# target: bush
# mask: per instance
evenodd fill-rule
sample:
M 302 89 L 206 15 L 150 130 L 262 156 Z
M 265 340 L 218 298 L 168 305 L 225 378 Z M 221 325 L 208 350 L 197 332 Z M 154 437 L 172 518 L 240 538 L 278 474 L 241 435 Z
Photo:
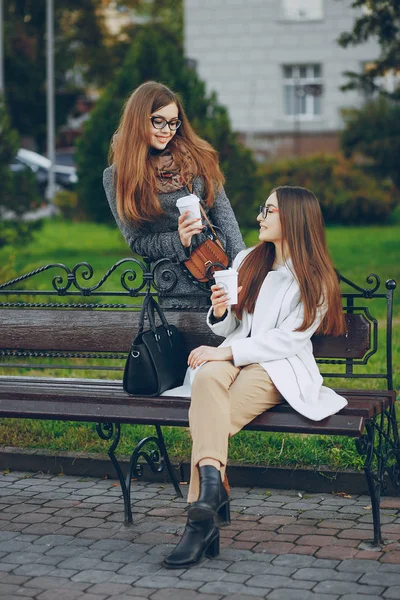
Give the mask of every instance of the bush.
M 247 206 L 255 199 L 258 189 L 256 178 L 257 168 L 250 151 L 241 145 L 232 131 L 226 109 L 218 103 L 215 95 L 207 96 L 204 83 L 200 80 L 194 70 L 187 66 L 181 45 L 172 35 L 153 26 L 140 28 L 121 68 L 96 105 L 84 127 L 84 131 L 77 144 L 77 159 L 79 183 L 77 188 L 80 205 L 89 218 L 100 222 L 111 221 L 111 215 L 102 185 L 102 171 L 107 165 L 107 157 L 110 140 L 118 124 L 124 103 L 133 90 L 142 83 L 149 80 L 155 80 L 164 83 L 181 96 L 188 116 L 196 132 L 211 143 L 219 151 L 221 165 L 227 180 L 226 190 L 236 214 L 242 225 L 250 224 Z
M 62 189 L 56 192 L 56 194 L 53 200 L 53 204 L 57 207 L 62 217 L 67 220 L 72 221 L 81 221 L 78 208 L 78 197 L 76 192 L 68 190 Z
M 393 186 L 390 182 L 381 182 L 366 173 L 353 161 L 339 155 L 315 155 L 297 159 L 282 160 L 274 163 L 263 164 L 259 170 L 265 200 L 273 188 L 282 185 L 297 185 L 309 188 L 315 193 L 320 202 L 325 221 L 332 224 L 354 224 L 383 223 L 387 221 L 396 205 L 396 197 Z M 259 207 L 254 206 L 255 210 Z

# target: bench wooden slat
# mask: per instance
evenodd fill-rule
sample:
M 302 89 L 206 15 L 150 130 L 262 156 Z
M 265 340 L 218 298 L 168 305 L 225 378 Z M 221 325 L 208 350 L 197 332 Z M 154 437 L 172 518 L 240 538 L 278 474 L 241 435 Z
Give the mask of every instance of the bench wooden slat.
M 77 401 L 73 402 L 64 400 L 22 398 L 16 403 L 14 399 L 6 399 L 0 398 L 0 417 L 19 417 L 41 419 L 51 419 L 102 422 L 120 422 L 155 425 L 188 426 L 188 403 L 167 400 L 167 407 L 164 401 L 157 401 L 153 405 L 138 402 L 134 405 L 115 403 L 86 403 Z M 274 411 L 268 411 L 253 421 L 245 429 L 280 432 L 311 433 L 317 433 L 358 437 L 364 428 L 364 419 L 360 416 L 335 415 L 320 422 L 310 421 L 297 413 L 280 414 Z
M 76 379 L 65 384 L 65 380 L 37 378 L 13 377 L 0 377 L 0 417 L 23 417 L 67 420 L 106 421 L 187 426 L 189 399 L 166 397 L 156 399 L 129 397 L 123 392 L 120 381 Z M 350 404 L 338 414 L 319 422 L 310 421 L 294 411 L 289 405 L 283 404 L 257 417 L 247 428 L 251 430 L 274 431 L 284 431 L 298 433 L 320 433 L 351 436 L 359 436 L 363 429 L 365 420 L 379 413 L 395 399 L 390 392 L 361 393 L 357 391 L 348 390 L 346 395 Z
M 5 309 L 0 310 L 0 323 L 1 333 L 0 348 L 38 351 L 79 352 L 127 352 L 138 328 L 139 312 L 132 310 L 101 310 L 31 309 L 27 308 L 23 310 Z M 370 347 L 370 324 L 363 314 L 346 314 L 348 332 L 347 336 L 332 337 L 314 336 L 312 340 L 316 358 L 362 358 Z M 176 325 L 182 333 L 189 351 L 200 345 L 217 346 L 223 338 L 216 337 L 205 324 L 205 313 L 187 312 L 167 312 L 169 323 Z

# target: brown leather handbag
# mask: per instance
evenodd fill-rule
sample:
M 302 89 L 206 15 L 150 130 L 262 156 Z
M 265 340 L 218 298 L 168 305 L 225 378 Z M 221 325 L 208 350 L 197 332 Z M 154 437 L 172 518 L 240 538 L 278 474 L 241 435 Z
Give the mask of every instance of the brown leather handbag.
M 222 270 L 227 268 L 229 264 L 229 259 L 222 244 L 217 235 L 202 206 L 200 205 L 201 211 L 208 225 L 207 239 L 198 246 L 192 250 L 190 257 L 184 263 L 192 279 L 200 283 L 205 284 L 212 282 L 215 270 Z

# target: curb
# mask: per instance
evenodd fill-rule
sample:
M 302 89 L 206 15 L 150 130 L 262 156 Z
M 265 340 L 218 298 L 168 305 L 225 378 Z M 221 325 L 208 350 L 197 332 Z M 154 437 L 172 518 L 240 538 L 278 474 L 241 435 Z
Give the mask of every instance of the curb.
M 336 472 L 327 469 L 319 470 L 308 468 L 284 468 L 228 463 L 229 484 L 233 486 L 260 487 L 282 489 L 294 489 L 309 492 L 337 493 L 342 492 L 354 494 L 369 494 L 367 483 L 364 473 L 351 470 Z M 108 455 L 79 452 L 52 452 L 42 449 L 27 449 L 11 447 L 0 448 L 0 469 L 13 471 L 42 472 L 61 475 L 68 475 L 116 479 L 116 473 Z M 167 473 L 153 473 L 148 465 L 144 463 L 142 480 L 160 482 L 164 483 L 168 481 Z M 172 466 L 176 469 L 178 480 L 183 483 L 188 482 L 190 474 L 190 463 L 183 462 Z M 120 464 L 125 474 L 129 464 L 129 457 L 120 457 Z M 388 494 L 393 491 L 388 488 Z

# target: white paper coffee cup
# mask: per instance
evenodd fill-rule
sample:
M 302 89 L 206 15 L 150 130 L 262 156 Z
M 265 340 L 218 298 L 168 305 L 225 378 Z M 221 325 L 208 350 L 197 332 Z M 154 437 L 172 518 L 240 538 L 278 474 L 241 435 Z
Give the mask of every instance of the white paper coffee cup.
M 238 273 L 234 268 L 230 268 L 225 270 L 219 270 L 214 272 L 214 279 L 216 284 L 223 287 L 225 290 L 229 299 L 229 304 L 233 305 L 237 304 L 238 298 Z
M 181 215 L 182 214 L 187 211 L 190 211 L 190 214 L 188 218 L 195 219 L 201 219 L 200 202 L 199 198 L 195 194 L 191 194 L 181 198 L 177 200 L 176 205 Z

